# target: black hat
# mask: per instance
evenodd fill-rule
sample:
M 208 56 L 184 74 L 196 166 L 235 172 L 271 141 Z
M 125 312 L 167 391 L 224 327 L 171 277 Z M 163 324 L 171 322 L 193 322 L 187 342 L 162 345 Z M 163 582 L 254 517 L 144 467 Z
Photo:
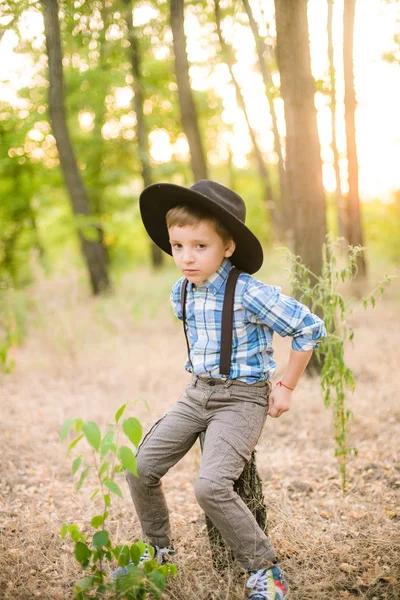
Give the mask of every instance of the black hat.
M 217 217 L 232 236 L 236 244 L 236 248 L 230 260 L 238 268 L 252 274 L 259 270 L 263 262 L 263 252 L 260 242 L 250 230 L 245 226 L 246 207 L 242 198 L 230 189 L 218 183 L 207 180 L 200 180 L 189 188 L 167 183 L 160 183 L 151 185 L 144 189 L 140 196 L 140 208 L 142 220 L 149 235 L 156 245 L 168 254 L 172 254 L 166 222 L 166 214 L 172 207 L 181 204 L 203 208 Z

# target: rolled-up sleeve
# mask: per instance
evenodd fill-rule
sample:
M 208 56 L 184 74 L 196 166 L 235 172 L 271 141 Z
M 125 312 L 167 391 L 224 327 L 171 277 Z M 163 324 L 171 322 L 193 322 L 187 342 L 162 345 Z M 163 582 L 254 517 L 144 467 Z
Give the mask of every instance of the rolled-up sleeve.
M 249 321 L 268 327 L 283 337 L 290 335 L 293 339 L 292 346 L 293 350 L 306 351 L 315 348 L 322 337 L 326 336 L 326 331 L 323 321 L 309 310 L 306 306 L 291 297 L 281 294 L 279 287 L 267 285 L 257 280 L 251 280 L 243 296 L 243 304 L 248 315 Z
M 178 319 L 182 320 L 181 292 L 184 278 L 182 278 L 176 282 L 173 287 L 171 292 L 170 299 L 171 304 L 175 315 Z

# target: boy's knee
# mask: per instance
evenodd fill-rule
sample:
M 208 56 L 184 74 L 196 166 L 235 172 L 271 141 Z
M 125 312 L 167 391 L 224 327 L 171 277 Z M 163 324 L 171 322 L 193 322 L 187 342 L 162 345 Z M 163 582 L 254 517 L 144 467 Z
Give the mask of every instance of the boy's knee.
M 194 490 L 197 502 L 204 510 L 211 502 L 211 504 L 215 501 L 222 500 L 231 494 L 231 485 L 223 485 L 224 482 L 218 483 L 206 478 L 197 478 L 194 485 Z
M 207 501 L 211 498 L 213 491 L 212 487 L 213 483 L 211 480 L 201 478 L 197 478 L 194 485 L 194 491 L 197 502 L 202 507 L 207 504 Z

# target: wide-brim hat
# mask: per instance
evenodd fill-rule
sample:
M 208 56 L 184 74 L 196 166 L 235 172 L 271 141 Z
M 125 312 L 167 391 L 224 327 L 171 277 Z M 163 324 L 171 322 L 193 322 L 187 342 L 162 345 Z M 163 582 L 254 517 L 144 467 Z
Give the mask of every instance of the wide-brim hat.
M 263 262 L 263 252 L 260 242 L 245 224 L 246 212 L 246 207 L 242 198 L 235 192 L 218 183 L 207 180 L 200 180 L 189 188 L 169 183 L 161 183 L 153 184 L 144 189 L 140 196 L 140 209 L 143 223 L 150 237 L 157 246 L 170 255 L 172 253 L 166 221 L 166 213 L 175 206 L 181 204 L 203 208 L 217 217 L 232 236 L 236 245 L 235 251 L 230 259 L 234 266 L 251 274 L 259 270 Z

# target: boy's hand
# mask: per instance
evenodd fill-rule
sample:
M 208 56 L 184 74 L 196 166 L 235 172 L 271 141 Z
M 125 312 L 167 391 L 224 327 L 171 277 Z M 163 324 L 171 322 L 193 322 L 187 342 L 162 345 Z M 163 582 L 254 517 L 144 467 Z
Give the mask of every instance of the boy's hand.
M 268 415 L 274 418 L 280 417 L 283 413 L 288 411 L 290 409 L 292 396 L 292 391 L 284 387 L 279 386 L 275 386 L 271 392 L 269 400 L 269 406 Z

